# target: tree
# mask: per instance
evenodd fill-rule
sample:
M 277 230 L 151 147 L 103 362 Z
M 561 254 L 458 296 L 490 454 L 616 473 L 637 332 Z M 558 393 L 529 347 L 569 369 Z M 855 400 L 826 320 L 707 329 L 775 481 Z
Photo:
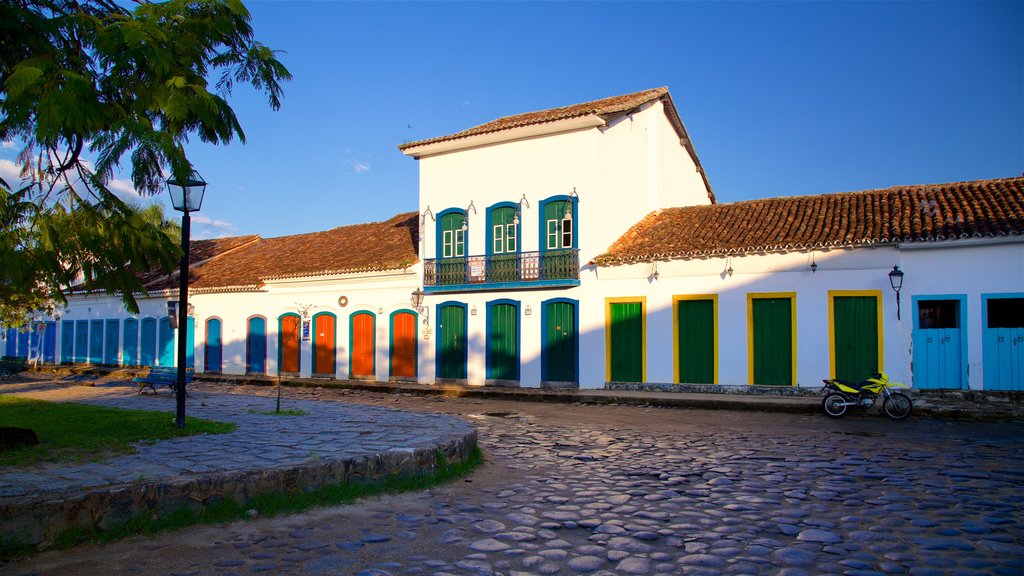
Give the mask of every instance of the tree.
M 0 321 L 13 325 L 37 308 L 66 303 L 65 290 L 80 277 L 85 289 L 120 294 L 128 311 L 137 312 L 136 293 L 145 293 L 137 275 L 156 266 L 171 271 L 180 255 L 179 247 L 155 223 L 117 197 L 108 187 L 124 156 L 129 154 L 131 179 L 139 194 L 158 194 L 168 173 L 183 179 L 193 170 L 184 146 L 191 135 L 216 145 L 245 140 L 243 129 L 226 99 L 236 83 L 248 84 L 265 93 L 273 110 L 280 108 L 283 82 L 291 76 L 274 52 L 254 39 L 248 11 L 240 0 L 172 0 L 158 4 L 140 0 L 131 11 L 114 0 L 5 0 L 0 3 L 0 141 L 17 141 L 24 145 L 18 157 L 23 183 L 0 181 Z M 208 78 L 217 76 L 213 93 L 209 89 Z

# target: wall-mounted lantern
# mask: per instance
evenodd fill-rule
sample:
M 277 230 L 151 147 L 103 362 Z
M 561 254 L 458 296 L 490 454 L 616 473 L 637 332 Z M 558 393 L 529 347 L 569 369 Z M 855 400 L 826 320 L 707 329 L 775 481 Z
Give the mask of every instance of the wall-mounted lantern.
M 893 270 L 888 273 L 891 286 L 896 295 L 897 309 L 897 319 L 900 320 L 900 292 L 903 284 L 904 272 L 899 269 L 898 265 L 894 265 Z

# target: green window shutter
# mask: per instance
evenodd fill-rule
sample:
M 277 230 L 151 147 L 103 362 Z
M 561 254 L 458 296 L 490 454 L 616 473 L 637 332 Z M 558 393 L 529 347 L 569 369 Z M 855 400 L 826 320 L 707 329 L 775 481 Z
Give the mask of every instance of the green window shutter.
M 751 303 L 753 320 L 753 383 L 761 385 L 793 385 L 792 346 L 792 300 L 788 298 L 754 298 Z
M 610 303 L 611 353 L 611 362 L 610 381 L 617 382 L 641 382 L 643 378 L 643 329 L 642 302 L 637 302 Z
M 459 213 L 445 214 L 441 219 L 442 241 L 442 258 L 459 257 L 464 256 L 464 233 L 461 228 L 465 220 L 465 216 Z
M 710 299 L 703 300 L 679 300 L 677 307 L 677 314 L 679 379 L 680 383 L 709 384 L 714 383 L 715 344 L 714 339 L 714 301 Z
M 878 345 L 877 298 L 873 296 L 836 296 L 833 300 L 833 314 L 834 346 L 836 378 L 853 382 L 858 382 L 869 377 L 878 371 Z

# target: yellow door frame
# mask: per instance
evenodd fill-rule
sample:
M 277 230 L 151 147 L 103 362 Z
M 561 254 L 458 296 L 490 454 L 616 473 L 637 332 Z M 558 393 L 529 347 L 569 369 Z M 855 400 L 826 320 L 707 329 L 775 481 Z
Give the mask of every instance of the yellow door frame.
M 792 381 L 791 385 L 795 387 L 797 383 L 797 324 L 796 291 L 792 292 L 771 292 L 747 293 L 747 333 L 748 355 L 748 385 L 754 385 L 754 381 L 753 310 L 752 304 L 754 299 L 787 298 L 791 300 L 791 371 Z
M 834 317 L 834 297 L 874 297 L 876 301 L 876 318 L 878 369 L 879 373 L 884 371 L 884 352 L 882 300 L 882 290 L 828 290 L 828 330 L 830 361 L 830 378 L 836 378 L 835 328 Z
M 713 375 L 713 384 L 719 384 L 719 365 L 718 294 L 696 294 L 692 295 L 674 295 L 672 299 L 673 353 L 674 383 L 680 383 L 679 335 L 678 314 L 679 302 L 684 301 L 709 300 L 713 301 L 713 356 L 714 360 Z
M 632 297 L 615 297 L 605 298 L 605 328 L 606 350 L 606 382 L 611 382 L 611 305 L 615 303 L 635 303 L 639 302 L 641 305 L 642 337 L 642 376 L 641 381 L 646 383 L 647 379 L 647 298 L 644 296 L 634 296 Z

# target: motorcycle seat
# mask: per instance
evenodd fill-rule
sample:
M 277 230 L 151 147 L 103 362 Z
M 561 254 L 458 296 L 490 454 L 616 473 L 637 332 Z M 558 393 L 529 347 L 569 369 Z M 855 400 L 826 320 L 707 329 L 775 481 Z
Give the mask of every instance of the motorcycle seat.
M 861 390 L 866 385 L 870 384 L 870 382 L 866 380 L 858 383 L 854 383 L 849 381 L 839 379 L 835 379 L 835 381 L 843 385 L 857 390 Z

